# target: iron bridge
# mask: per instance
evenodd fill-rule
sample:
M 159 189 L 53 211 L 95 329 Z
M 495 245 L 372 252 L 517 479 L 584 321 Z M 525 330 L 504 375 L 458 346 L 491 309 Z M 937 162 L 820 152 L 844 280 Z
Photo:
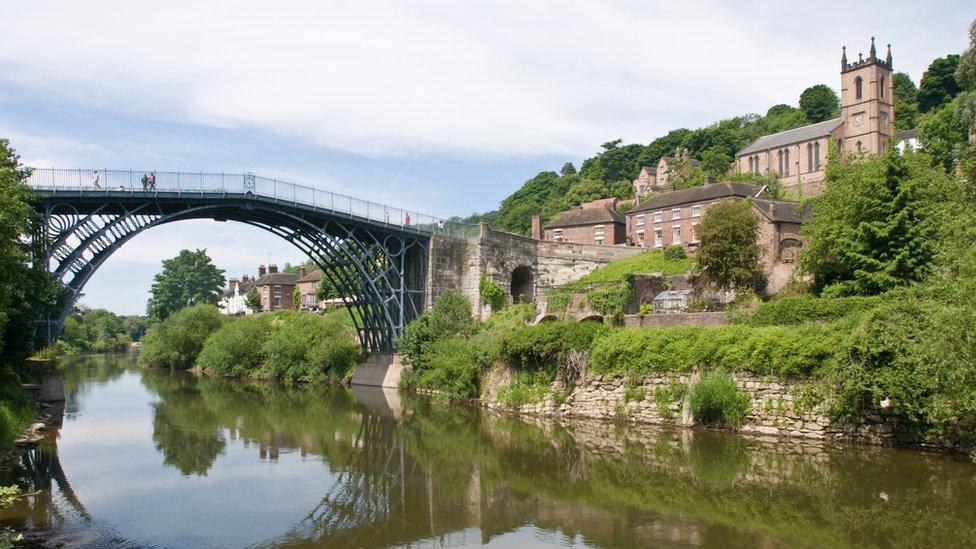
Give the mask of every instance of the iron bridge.
M 49 344 L 59 336 L 65 320 L 92 276 L 116 250 L 143 231 L 163 224 L 192 219 L 240 222 L 269 231 L 294 245 L 319 267 L 337 290 L 352 315 L 362 346 L 369 351 L 389 351 L 406 324 L 425 309 L 430 243 L 433 234 L 461 236 L 472 228 L 428 215 L 251 174 L 156 172 L 155 188 L 145 188 L 141 181 L 146 172 L 80 169 L 33 169 L 27 182 L 36 194 L 35 208 L 42 217 L 41 234 L 44 267 L 66 289 L 67 297 L 59 312 L 39 322 L 38 337 Z

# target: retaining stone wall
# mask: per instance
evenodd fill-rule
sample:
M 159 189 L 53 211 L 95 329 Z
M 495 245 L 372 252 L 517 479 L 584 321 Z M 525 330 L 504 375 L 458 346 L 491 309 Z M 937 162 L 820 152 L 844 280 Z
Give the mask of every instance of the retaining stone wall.
M 626 315 L 624 319 L 624 325 L 627 327 L 654 327 L 687 326 L 711 326 L 728 324 L 728 316 L 726 312 L 698 312 L 693 313 L 654 314 L 642 315 Z

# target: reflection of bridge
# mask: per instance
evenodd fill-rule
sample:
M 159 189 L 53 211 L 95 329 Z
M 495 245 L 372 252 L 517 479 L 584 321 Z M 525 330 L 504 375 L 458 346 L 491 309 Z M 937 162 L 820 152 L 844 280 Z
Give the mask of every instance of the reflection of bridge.
M 430 216 L 250 174 L 156 173 L 156 187 L 147 190 L 140 180 L 142 172 L 47 169 L 34 169 L 28 181 L 38 196 L 35 209 L 43 216 L 43 261 L 54 277 L 65 285 L 70 294 L 57 316 L 43 321 L 38 334 L 49 343 L 59 335 L 64 320 L 93 273 L 120 247 L 143 230 L 171 222 L 190 219 L 232 220 L 262 228 L 287 240 L 305 253 L 344 296 L 366 349 L 387 350 L 406 324 L 426 307 L 425 295 L 431 235 L 457 233 L 464 228 Z

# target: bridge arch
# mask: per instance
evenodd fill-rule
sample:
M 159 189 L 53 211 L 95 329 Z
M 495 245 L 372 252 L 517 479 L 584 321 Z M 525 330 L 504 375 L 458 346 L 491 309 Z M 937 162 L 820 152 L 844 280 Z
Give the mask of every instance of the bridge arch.
M 265 230 L 289 242 L 304 253 L 340 291 L 345 305 L 351 313 L 364 348 L 371 351 L 391 351 L 393 342 L 408 322 L 424 310 L 430 236 L 436 229 L 443 229 L 443 223 L 411 224 L 409 213 L 391 209 L 407 223 L 391 221 L 390 210 L 383 206 L 379 220 L 369 213 L 370 204 L 366 203 L 366 217 L 355 214 L 351 197 L 349 212 L 265 196 L 248 189 L 245 176 L 245 190 L 237 193 L 201 191 L 197 193 L 125 190 L 96 190 L 80 187 L 50 189 L 44 186 L 31 185 L 41 191 L 35 205 L 44 222 L 41 237 L 44 264 L 50 273 L 66 287 L 68 296 L 59 312 L 40 323 L 39 335 L 49 343 L 58 337 L 65 318 L 92 276 L 116 250 L 147 229 L 183 220 L 202 219 L 239 222 Z M 329 200 L 335 206 L 337 194 Z

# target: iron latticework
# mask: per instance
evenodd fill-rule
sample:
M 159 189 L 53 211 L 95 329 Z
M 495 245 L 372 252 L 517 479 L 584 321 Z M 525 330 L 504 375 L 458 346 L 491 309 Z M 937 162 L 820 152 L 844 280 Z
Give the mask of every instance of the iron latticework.
M 36 206 L 43 219 L 43 260 L 50 274 L 65 286 L 69 296 L 58 316 L 42 320 L 38 334 L 49 343 L 57 338 L 66 318 L 92 276 L 114 252 L 143 230 L 180 220 L 201 219 L 236 221 L 264 229 L 294 244 L 318 266 L 350 310 L 364 348 L 371 351 L 388 351 L 407 323 L 424 310 L 430 237 L 436 232 L 458 230 L 435 218 L 311 189 L 246 175 L 159 174 L 155 187 L 132 188 L 132 172 L 103 172 L 72 170 L 36 170 L 29 181 L 38 195 Z M 118 178 L 131 184 L 115 184 Z

